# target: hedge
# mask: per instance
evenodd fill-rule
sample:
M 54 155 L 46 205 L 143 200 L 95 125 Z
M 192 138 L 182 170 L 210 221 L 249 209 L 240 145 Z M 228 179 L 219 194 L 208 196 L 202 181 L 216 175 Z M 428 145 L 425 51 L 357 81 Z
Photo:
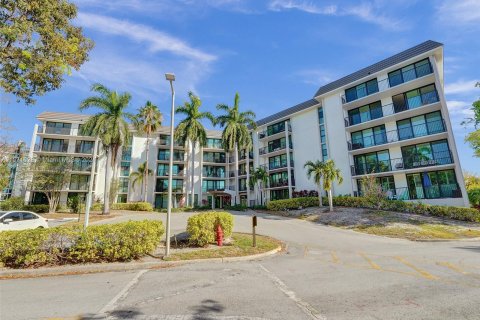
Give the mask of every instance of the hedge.
M 149 211 L 149 212 L 153 211 L 153 208 L 151 204 L 147 202 L 132 202 L 130 203 L 115 203 L 111 205 L 111 209 L 114 210 L 121 210 L 140 211 Z
M 25 268 L 49 265 L 58 265 L 82 263 L 126 261 L 136 259 L 154 251 L 159 243 L 164 232 L 162 221 L 146 221 L 130 221 L 124 223 L 94 226 L 88 227 L 86 232 L 80 226 L 16 231 L 8 231 L 0 232 L 0 261 L 5 266 L 15 268 Z
M 25 205 L 22 210 L 31 211 L 37 213 L 48 213 L 49 211 L 49 205 L 39 204 L 35 205 Z
M 187 226 L 187 231 L 189 235 L 189 240 L 190 244 L 198 246 L 204 246 L 215 241 L 217 221 L 219 221 L 222 227 L 224 233 L 224 237 L 230 237 L 233 230 L 233 222 L 234 220 L 233 215 L 227 212 L 206 212 L 208 213 L 203 213 L 192 216 L 188 219 Z
M 458 220 L 476 222 L 480 222 L 480 211 L 476 209 L 472 208 L 448 206 L 430 205 L 417 202 L 409 202 L 397 200 L 385 200 L 379 203 L 372 204 L 368 199 L 361 197 L 343 196 L 333 197 L 333 205 L 338 206 L 376 209 L 409 213 L 423 214 L 447 218 Z M 267 210 L 279 211 L 293 209 L 297 209 L 301 207 L 309 207 L 318 206 L 318 198 L 314 197 L 306 197 L 304 198 L 298 198 L 270 201 L 267 205 Z

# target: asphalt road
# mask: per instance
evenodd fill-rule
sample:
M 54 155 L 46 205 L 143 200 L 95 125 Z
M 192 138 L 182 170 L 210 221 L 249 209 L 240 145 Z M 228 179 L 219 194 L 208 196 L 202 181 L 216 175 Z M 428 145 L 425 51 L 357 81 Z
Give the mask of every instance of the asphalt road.
M 29 279 L 7 280 L 0 282 L 0 319 L 30 319 L 53 318 L 90 319 L 116 318 L 133 319 L 300 319 L 480 319 L 480 244 L 476 242 L 416 242 L 372 236 L 298 220 L 267 215 L 259 217 L 258 233 L 273 236 L 288 243 L 287 252 L 277 256 L 256 261 L 215 264 L 202 263 L 162 269 Z M 250 217 L 248 213 L 236 213 L 235 231 L 250 232 Z M 179 232 L 185 229 L 188 214 L 174 213 L 172 220 L 172 230 Z M 164 218 L 164 214 L 149 214 L 116 218 L 102 223 L 133 219 Z

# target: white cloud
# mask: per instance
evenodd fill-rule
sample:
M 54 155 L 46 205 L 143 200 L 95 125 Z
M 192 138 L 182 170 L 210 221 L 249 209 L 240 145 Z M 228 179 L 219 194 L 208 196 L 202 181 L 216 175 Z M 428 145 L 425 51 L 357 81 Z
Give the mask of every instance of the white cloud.
M 447 105 L 449 112 L 451 116 L 455 116 L 459 115 L 464 116 L 471 116 L 472 112 L 470 109 L 471 105 L 471 102 L 455 100 L 447 100 Z
M 142 24 L 138 24 L 127 21 L 90 13 L 79 13 L 77 19 L 77 23 L 84 27 L 94 29 L 103 33 L 115 35 L 124 36 L 132 40 L 148 44 L 150 51 L 154 52 L 165 51 L 177 55 L 203 62 L 210 62 L 216 60 L 216 56 L 194 48 L 185 42 L 166 33 Z
M 358 5 L 348 6 L 342 6 L 340 7 L 336 5 L 320 6 L 310 1 L 298 0 L 271 0 L 268 7 L 271 11 L 297 10 L 313 14 L 336 16 L 351 16 L 356 17 L 366 22 L 376 24 L 385 29 L 397 30 L 405 28 L 400 22 L 381 13 L 379 13 L 372 3 L 363 3 Z
M 307 70 L 302 70 L 296 73 L 296 75 L 300 77 L 305 84 L 313 85 L 317 87 L 324 85 L 336 79 L 336 77 L 330 72 L 324 70 L 316 69 L 305 69 Z
M 449 95 L 452 94 L 460 94 L 469 93 L 477 90 L 479 89 L 475 87 L 476 83 L 480 80 L 460 80 L 455 82 L 446 84 L 445 87 L 445 94 Z
M 440 6 L 437 7 L 437 13 L 439 17 L 443 20 L 448 22 L 452 24 L 467 23 L 476 23 L 480 22 L 480 0 L 447 0 L 442 2 Z

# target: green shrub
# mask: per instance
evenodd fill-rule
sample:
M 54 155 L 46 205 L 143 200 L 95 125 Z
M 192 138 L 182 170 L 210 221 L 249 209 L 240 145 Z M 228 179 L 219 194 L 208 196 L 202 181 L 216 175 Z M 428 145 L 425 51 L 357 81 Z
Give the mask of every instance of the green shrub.
M 480 187 L 478 188 L 472 188 L 468 190 L 467 191 L 469 200 L 471 205 L 479 209 L 480 209 Z
M 233 222 L 234 218 L 230 213 L 224 212 L 206 212 L 208 213 L 203 213 L 192 216 L 188 219 L 187 226 L 187 231 L 189 235 L 189 240 L 191 244 L 199 246 L 204 246 L 215 241 L 216 228 L 217 222 L 220 222 L 224 233 L 224 237 L 230 237 L 232 233 L 233 229 Z
M 0 209 L 5 211 L 16 210 L 22 210 L 24 205 L 24 198 L 22 197 L 11 197 L 2 202 L 0 202 Z
M 343 196 L 333 197 L 333 204 L 336 206 L 376 209 L 391 211 L 429 215 L 465 221 L 480 222 L 480 211 L 476 209 L 472 208 L 445 206 L 430 205 L 418 202 L 409 202 L 398 200 L 385 200 L 373 204 L 371 200 L 361 197 Z M 270 201 L 267 205 L 267 210 L 279 211 L 291 209 L 297 209 L 301 207 L 312 207 L 318 205 L 318 198 L 304 197 L 306 198 L 298 198 Z
M 111 209 L 114 210 L 121 210 L 140 211 L 149 211 L 149 212 L 153 211 L 153 208 L 151 204 L 146 202 L 132 202 L 130 203 L 116 203 L 112 204 Z
M 49 211 L 49 205 L 39 204 L 36 204 L 32 205 L 27 205 L 23 206 L 23 210 L 30 211 L 37 213 L 48 213 Z
M 162 221 L 146 221 L 131 221 L 123 223 L 88 227 L 86 232 L 80 226 L 70 227 L 60 227 L 45 229 L 38 229 L 18 231 L 8 231 L 0 232 L 0 260 L 6 267 L 22 268 L 35 267 L 47 265 L 58 265 L 79 263 L 129 261 L 141 257 L 148 253 L 153 252 L 159 243 L 164 232 Z
M 229 210 L 240 211 L 245 211 L 249 208 L 247 206 L 240 204 L 236 204 L 232 206 L 231 205 L 225 206 L 225 209 Z
M 94 211 L 103 211 L 103 204 L 98 202 L 97 202 L 93 204 L 92 203 L 91 210 Z
M 304 207 L 310 207 L 319 205 L 319 201 L 318 197 L 304 197 L 302 198 L 296 198 L 277 200 L 269 201 L 267 204 L 267 209 L 275 211 L 282 211 L 286 210 L 297 209 Z

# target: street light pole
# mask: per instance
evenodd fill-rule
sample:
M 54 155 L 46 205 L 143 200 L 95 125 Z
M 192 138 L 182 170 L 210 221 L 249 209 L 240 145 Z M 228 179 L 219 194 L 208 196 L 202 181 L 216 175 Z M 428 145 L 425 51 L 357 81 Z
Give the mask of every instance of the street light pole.
M 171 104 L 171 112 L 170 135 L 170 146 L 169 165 L 168 188 L 168 202 L 167 207 L 166 230 L 166 237 L 165 256 L 168 257 L 170 253 L 170 222 L 172 203 L 172 185 L 173 165 L 174 127 L 174 113 L 175 109 L 174 105 L 175 93 L 173 85 L 173 81 L 175 81 L 175 75 L 171 73 L 165 73 L 166 80 L 170 82 L 171 92 L 172 97 Z

